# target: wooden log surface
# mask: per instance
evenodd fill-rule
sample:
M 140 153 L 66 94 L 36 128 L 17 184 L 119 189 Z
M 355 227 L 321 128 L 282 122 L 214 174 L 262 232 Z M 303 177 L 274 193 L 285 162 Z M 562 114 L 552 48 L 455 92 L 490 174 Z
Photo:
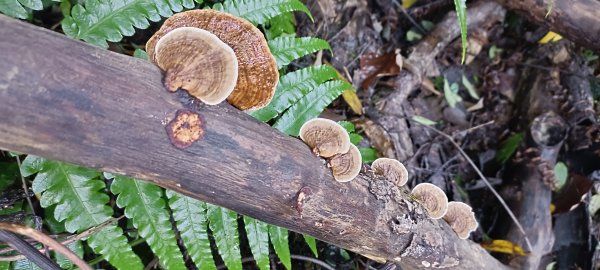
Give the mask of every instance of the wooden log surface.
M 162 75 L 159 69 L 146 61 L 118 54 L 69 39 L 63 35 L 0 15 L 0 148 L 78 164 L 104 171 L 127 175 L 154 183 L 198 199 L 234 210 L 245 215 L 315 237 L 358 253 L 371 255 L 397 262 L 407 269 L 437 267 L 449 269 L 501 269 L 506 268 L 476 244 L 468 240 L 460 240 L 444 221 L 427 219 L 421 207 L 408 198 L 406 189 L 399 189 L 365 169 L 358 178 L 348 184 L 335 182 L 323 159 L 313 155 L 308 147 L 299 140 L 285 135 L 228 105 L 204 106 L 182 93 L 173 94 L 166 91 L 161 81 Z M 164 127 L 181 108 L 197 112 L 203 120 L 203 137 L 188 148 L 178 150 L 170 142 Z M 297 194 L 302 189 L 311 191 L 304 204 L 301 217 L 295 206 Z
M 599 52 L 600 50 L 600 2 L 596 0 L 496 0 L 508 9 L 516 11 L 525 16 L 536 23 L 548 26 L 550 30 L 558 33 L 577 44 Z M 547 11 L 551 8 L 550 12 Z

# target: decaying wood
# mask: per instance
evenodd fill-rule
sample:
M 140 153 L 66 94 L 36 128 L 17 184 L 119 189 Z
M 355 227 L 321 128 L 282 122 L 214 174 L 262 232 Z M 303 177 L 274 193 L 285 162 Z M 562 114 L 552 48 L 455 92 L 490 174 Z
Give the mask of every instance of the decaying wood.
M 173 94 L 166 91 L 161 81 L 162 75 L 156 67 L 144 61 L 93 47 L 26 23 L 0 16 L 0 102 L 0 148 L 61 160 L 152 182 L 195 198 L 228 208 L 252 217 L 299 232 L 308 234 L 358 253 L 381 257 L 399 263 L 407 269 L 429 268 L 466 269 L 502 269 L 506 268 L 476 244 L 467 240 L 460 240 L 444 221 L 428 219 L 420 206 L 410 199 L 405 189 L 400 190 L 365 169 L 355 181 L 348 183 L 337 183 L 322 159 L 315 156 L 300 140 L 284 135 L 228 105 L 204 106 L 183 93 Z M 165 127 L 178 111 L 183 109 L 198 113 L 203 121 L 202 137 L 188 148 L 178 149 L 170 143 Z M 302 217 L 296 208 L 299 193 L 306 190 L 302 207 Z M 485 4 L 489 9 L 500 10 L 495 4 Z
M 566 38 L 582 46 L 598 51 L 600 51 L 600 2 L 593 0 L 495 0 L 507 8 L 521 13 L 534 22 L 548 26 L 551 30 L 561 34 Z M 549 8 L 551 8 L 549 15 L 547 16 Z

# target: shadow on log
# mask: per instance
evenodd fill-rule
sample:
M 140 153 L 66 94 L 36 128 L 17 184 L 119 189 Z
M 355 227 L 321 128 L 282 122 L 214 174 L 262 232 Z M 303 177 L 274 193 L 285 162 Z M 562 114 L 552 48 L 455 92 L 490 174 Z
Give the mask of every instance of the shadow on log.
M 0 16 L 0 98 L 0 148 L 78 164 L 104 171 L 127 175 L 154 183 L 198 199 L 234 210 L 245 215 L 315 237 L 358 253 L 382 257 L 400 264 L 407 269 L 434 267 L 454 269 L 506 268 L 475 243 L 459 239 L 444 221 L 427 219 L 422 208 L 408 198 L 407 190 L 399 190 L 389 183 L 376 177 L 366 168 L 354 182 L 337 183 L 322 159 L 315 157 L 307 146 L 297 139 L 284 135 L 227 104 L 215 106 L 203 106 L 183 93 L 171 94 L 164 89 L 159 69 L 145 61 L 99 49 L 23 22 Z M 199 114 L 203 122 L 203 137 L 186 149 L 178 149 L 170 143 L 165 127 L 182 108 Z M 302 218 L 295 207 L 298 191 L 311 189 L 303 205 Z

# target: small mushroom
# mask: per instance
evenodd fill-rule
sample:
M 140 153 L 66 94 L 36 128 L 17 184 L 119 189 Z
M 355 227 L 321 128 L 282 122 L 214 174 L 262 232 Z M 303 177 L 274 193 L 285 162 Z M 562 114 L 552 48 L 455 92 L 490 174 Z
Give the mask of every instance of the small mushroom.
M 161 27 L 149 40 L 146 45 L 146 50 L 149 56 L 150 61 L 157 63 L 156 48 L 160 40 L 170 32 L 176 29 L 184 27 L 191 27 L 203 29 L 213 34 L 230 47 L 235 53 L 238 63 L 238 71 L 237 82 L 233 91 L 227 99 L 231 104 L 241 110 L 251 111 L 259 109 L 267 105 L 273 97 L 279 77 L 276 61 L 271 53 L 265 38 L 261 31 L 248 21 L 223 12 L 213 10 L 204 9 L 200 10 L 192 10 L 179 13 L 167 19 Z
M 314 118 L 304 123 L 300 129 L 299 133 L 300 137 L 313 151 L 318 156 L 327 158 L 339 154 L 348 152 L 351 144 L 349 136 L 344 128 L 332 120 L 321 118 Z
M 352 180 L 357 177 L 361 169 L 362 165 L 362 158 L 360 152 L 356 146 L 350 145 L 349 151 L 345 153 L 336 155 L 332 157 L 328 160 L 328 165 L 332 170 L 334 178 L 339 182 L 347 182 Z
M 466 239 L 469 237 L 470 233 L 476 230 L 478 226 L 478 223 L 473 212 L 471 207 L 465 203 L 459 202 L 449 202 L 447 211 L 443 218 L 451 227 L 457 234 L 461 239 Z
M 231 94 L 234 89 L 238 75 L 238 62 L 234 51 L 226 44 L 213 34 L 203 29 L 191 27 L 180 27 L 166 34 L 155 44 L 155 62 L 161 69 L 166 71 L 165 84 L 169 91 L 173 92 L 180 88 L 187 90 L 191 95 L 210 105 L 215 105 L 223 101 Z
M 397 186 L 401 186 L 405 185 L 408 180 L 408 172 L 404 165 L 399 161 L 395 159 L 385 158 L 378 158 L 373 162 L 371 166 L 376 174 L 381 175 L 385 177 L 392 182 Z
M 430 183 L 422 183 L 417 185 L 412 189 L 411 193 L 415 198 L 426 210 L 429 217 L 433 219 L 439 219 L 443 217 L 446 212 L 448 208 L 448 200 L 446 194 L 438 187 Z

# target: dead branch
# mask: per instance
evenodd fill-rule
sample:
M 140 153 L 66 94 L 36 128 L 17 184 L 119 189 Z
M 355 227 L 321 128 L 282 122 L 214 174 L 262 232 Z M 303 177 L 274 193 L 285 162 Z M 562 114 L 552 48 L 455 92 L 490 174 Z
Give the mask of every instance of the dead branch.
M 358 253 L 381 257 L 400 263 L 408 269 L 435 267 L 454 269 L 506 268 L 475 243 L 459 239 L 444 221 L 427 219 L 422 208 L 410 200 L 406 189 L 400 190 L 366 170 L 351 183 L 336 183 L 322 159 L 315 157 L 307 146 L 297 139 L 284 135 L 228 105 L 204 106 L 183 93 L 171 94 L 164 90 L 159 69 L 144 61 L 93 47 L 59 34 L 0 15 L 0 52 L 0 72 L 0 98 L 4 105 L 0 107 L 0 148 L 61 160 L 152 182 L 195 198 L 231 209 L 245 215 L 315 237 Z M 181 108 L 198 113 L 204 122 L 202 138 L 186 149 L 178 149 L 169 142 L 165 126 Z M 308 186 L 313 194 L 306 197 L 301 218 L 294 207 L 298 191 Z M 486 3 L 488 8 L 498 10 L 494 3 Z

